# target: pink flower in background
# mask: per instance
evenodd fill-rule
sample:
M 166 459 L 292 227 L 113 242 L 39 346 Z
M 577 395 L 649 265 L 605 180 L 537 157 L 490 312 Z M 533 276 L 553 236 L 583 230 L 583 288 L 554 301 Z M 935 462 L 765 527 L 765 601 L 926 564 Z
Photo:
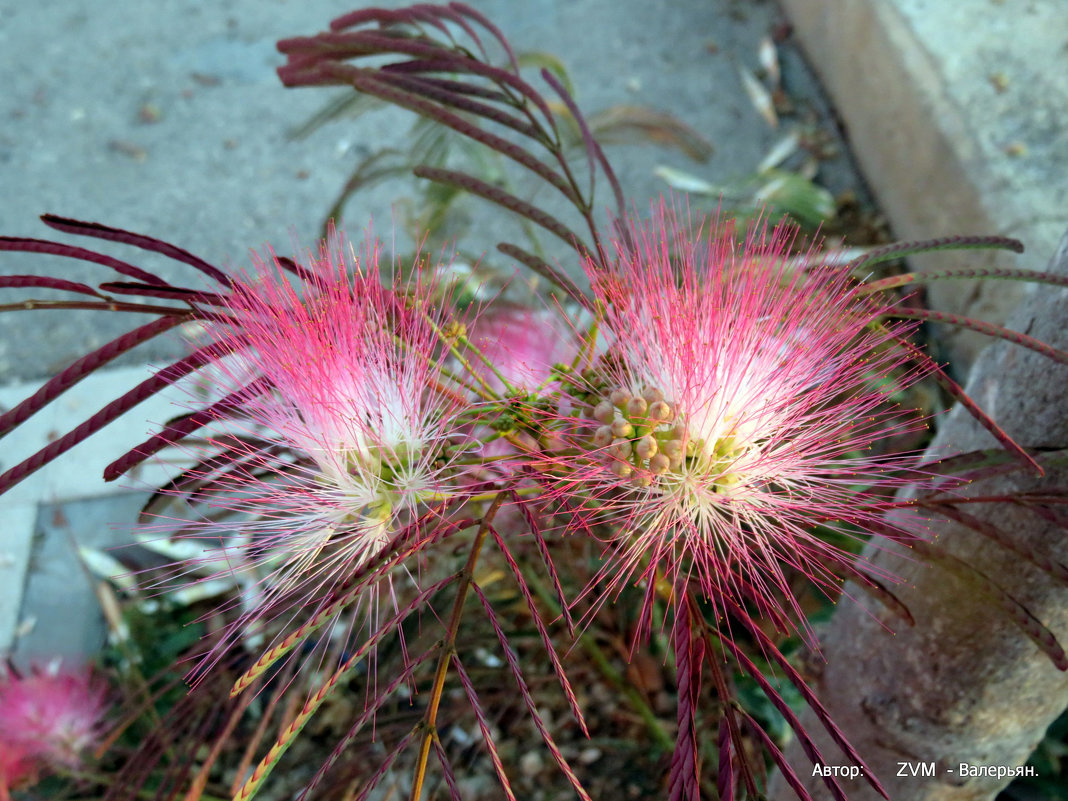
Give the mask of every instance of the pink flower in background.
M 561 312 L 550 309 L 535 310 L 523 307 L 502 304 L 489 306 L 473 323 L 468 339 L 494 367 L 493 371 L 479 358 L 472 356 L 469 361 L 473 369 L 493 391 L 505 398 L 517 394 L 525 404 L 537 396 L 547 397 L 559 390 L 559 382 L 551 380 L 553 367 L 558 364 L 570 365 L 578 353 L 581 342 L 572 325 Z M 504 478 L 513 475 L 517 467 L 527 463 L 515 446 L 505 438 L 494 438 L 487 426 L 477 432 L 479 438 L 486 440 L 479 451 L 486 461 L 484 469 L 477 474 L 482 479 Z M 521 432 L 519 436 L 530 440 L 529 447 L 536 448 L 531 436 Z M 506 388 L 501 378 L 508 382 L 511 392 Z M 558 395 L 554 405 L 559 406 L 561 400 Z
M 469 339 L 513 388 L 531 392 L 548 383 L 554 365 L 560 363 L 569 364 L 578 353 L 580 342 L 570 325 L 559 312 L 549 309 L 536 310 L 515 306 L 490 306 L 473 324 Z M 476 358 L 471 365 L 496 392 L 503 393 L 504 387 L 499 377 Z
M 55 765 L 76 769 L 87 750 L 98 742 L 103 729 L 103 717 L 106 707 L 106 686 L 93 680 L 88 671 L 71 671 L 55 670 L 35 670 L 24 677 L 10 673 L 0 681 L 0 785 L 5 784 L 10 788 L 33 777 L 40 766 Z
M 891 334 L 871 328 L 880 310 L 854 292 L 849 273 L 828 267 L 808 273 L 791 272 L 785 264 L 792 232 L 752 227 L 741 244 L 731 224 L 693 237 L 673 210 L 662 206 L 649 225 L 632 225 L 632 245 L 617 243 L 618 264 L 610 271 L 590 264 L 588 272 L 612 344 L 599 366 L 594 402 L 594 459 L 577 474 L 595 488 L 601 515 L 619 529 L 611 545 L 617 553 L 605 569 L 616 585 L 645 579 L 651 589 L 657 576 L 694 578 L 712 599 L 727 597 L 737 604 L 753 602 L 769 614 L 793 602 L 783 564 L 797 569 L 819 583 L 829 583 L 852 565 L 854 557 L 812 533 L 817 524 L 838 528 L 876 523 L 885 495 L 875 490 L 902 485 L 913 477 L 893 471 L 913 465 L 914 455 L 872 456 L 871 447 L 911 426 L 902 410 L 893 409 L 873 378 L 893 372 L 901 358 L 888 344 Z
M 440 457 L 457 403 L 455 397 L 442 390 L 430 360 L 438 349 L 438 337 L 425 316 L 435 310 L 409 308 L 400 294 L 382 286 L 374 248 L 369 249 L 362 263 L 345 259 L 339 242 L 312 264 L 313 273 L 300 294 L 277 266 L 258 261 L 255 274 L 238 284 L 224 310 L 217 334 L 241 353 L 234 383 L 256 372 L 270 381 L 272 392 L 249 395 L 245 401 L 250 417 L 280 442 L 312 459 L 320 511 L 335 522 L 386 514 L 386 507 L 405 506 L 441 490 L 432 463 Z M 309 496 L 290 487 L 271 494 L 271 501 L 296 500 L 300 509 L 306 509 Z M 425 301 L 415 286 L 414 305 Z
M 38 771 L 37 760 L 33 759 L 26 747 L 8 742 L 0 735 L 0 801 L 10 801 L 10 791 L 34 783 L 37 779 Z

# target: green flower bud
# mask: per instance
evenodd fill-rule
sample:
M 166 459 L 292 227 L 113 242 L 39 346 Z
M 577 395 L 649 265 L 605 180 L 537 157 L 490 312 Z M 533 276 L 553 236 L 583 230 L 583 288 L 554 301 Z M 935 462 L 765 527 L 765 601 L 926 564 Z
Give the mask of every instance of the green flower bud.
M 637 396 L 630 399 L 626 405 L 626 413 L 633 418 L 640 418 L 645 416 L 648 408 L 647 402 L 642 398 Z
M 635 450 L 640 459 L 646 460 L 658 453 L 658 447 L 656 439 L 650 435 L 645 435 L 638 440 L 636 445 Z
M 673 418 L 673 410 L 667 402 L 660 400 L 649 405 L 648 410 L 648 417 L 659 422 L 666 422 Z
M 609 426 L 601 426 L 595 432 L 593 438 L 593 443 L 595 447 L 602 448 L 608 446 L 612 441 L 613 437 L 611 429 Z
M 652 387 L 646 387 L 642 393 L 642 397 L 650 404 L 657 403 L 655 402 L 663 401 L 665 397 L 663 392 L 660 389 Z
M 649 459 L 649 471 L 657 475 L 662 475 L 667 473 L 670 468 L 670 461 L 668 457 L 663 454 L 657 454 Z
M 607 425 L 613 421 L 615 414 L 615 410 L 612 404 L 608 401 L 602 401 L 595 406 L 593 414 L 594 419 Z

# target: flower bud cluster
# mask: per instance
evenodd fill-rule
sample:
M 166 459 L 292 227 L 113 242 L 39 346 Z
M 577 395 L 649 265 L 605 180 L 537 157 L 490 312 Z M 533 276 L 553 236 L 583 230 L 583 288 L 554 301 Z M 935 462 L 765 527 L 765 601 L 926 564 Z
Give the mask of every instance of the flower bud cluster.
M 629 479 L 632 485 L 639 488 L 650 486 L 655 478 L 681 468 L 687 456 L 694 455 L 694 444 L 689 438 L 685 424 L 678 416 L 676 407 L 665 398 L 663 391 L 655 387 L 645 387 L 636 395 L 621 387 L 616 387 L 596 403 L 593 409 L 593 419 L 602 424 L 594 432 L 593 445 L 601 451 L 609 461 L 611 471 L 621 479 Z

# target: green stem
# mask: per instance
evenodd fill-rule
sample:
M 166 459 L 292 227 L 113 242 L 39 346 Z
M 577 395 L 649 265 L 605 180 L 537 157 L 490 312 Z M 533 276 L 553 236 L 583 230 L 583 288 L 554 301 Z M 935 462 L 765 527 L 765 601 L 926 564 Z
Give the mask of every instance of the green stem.
M 476 566 L 493 518 L 506 497 L 506 493 L 499 492 L 483 519 L 473 542 L 467 562 L 459 575 L 457 594 L 446 631 L 446 637 L 440 646 L 440 654 L 429 702 L 422 726 L 424 731 L 409 797 L 410 801 L 418 801 L 422 794 L 431 748 L 437 735 L 436 722 L 450 663 L 454 652 L 464 605 L 472 583 Z
M 469 346 L 469 341 L 465 335 L 461 334 L 449 336 L 442 331 L 440 327 L 424 312 L 424 318 L 435 334 L 449 349 L 468 373 L 481 385 L 481 389 L 476 391 L 484 400 L 499 400 L 495 392 L 482 375 L 475 371 L 471 364 L 460 351 L 456 343 L 461 342 Z M 501 380 L 506 389 L 513 391 L 489 360 L 477 348 L 471 347 L 480 358 Z
M 518 390 L 512 386 L 494 364 L 482 352 L 478 347 L 473 344 L 465 334 L 461 334 L 456 337 L 457 341 L 475 353 L 479 360 L 483 362 L 500 381 L 510 395 L 516 394 Z

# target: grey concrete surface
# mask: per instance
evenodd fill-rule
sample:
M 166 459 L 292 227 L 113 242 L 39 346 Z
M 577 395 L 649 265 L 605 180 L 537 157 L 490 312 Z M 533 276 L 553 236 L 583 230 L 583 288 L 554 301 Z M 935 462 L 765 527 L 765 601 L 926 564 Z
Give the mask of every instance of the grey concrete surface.
M 101 222 L 168 240 L 215 263 L 243 265 L 249 251 L 271 243 L 287 251 L 293 236 L 308 244 L 351 167 L 373 149 L 392 142 L 409 127 L 408 115 L 392 114 L 329 127 L 301 142 L 287 141 L 286 133 L 320 107 L 336 90 L 284 90 L 273 72 L 283 59 L 273 48 L 277 38 L 320 31 L 334 17 L 360 4 L 350 0 L 123 3 L 58 0 L 37 4 L 0 0 L 0 185 L 0 231 L 10 235 L 53 236 L 36 218 L 44 212 Z M 753 168 L 776 136 L 760 119 L 741 90 L 736 64 L 757 68 L 756 46 L 781 14 L 774 3 L 690 0 L 659 7 L 643 3 L 477 0 L 473 4 L 506 31 L 518 49 L 538 49 L 560 55 L 575 78 L 580 102 L 589 111 L 620 103 L 645 104 L 678 114 L 713 142 L 717 150 L 707 173 L 714 180 Z M 87 346 L 101 345 L 129 322 L 87 312 L 51 316 L 0 315 L 0 383 L 42 377 L 62 366 Z M 627 188 L 639 204 L 663 188 L 651 171 L 660 162 L 688 167 L 685 157 L 666 151 L 625 147 L 612 154 Z M 59 273 L 76 280 L 91 280 L 104 270 L 68 261 L 4 254 L 4 270 Z M 396 185 L 377 191 L 350 212 L 349 227 L 358 234 L 362 219 L 375 218 L 378 231 L 389 230 Z M 139 263 L 171 280 L 195 281 L 200 276 L 161 258 L 143 256 Z M 172 356 L 181 347 L 173 340 L 149 345 L 125 363 Z M 803 98 L 812 83 L 798 68 L 790 79 Z
M 108 631 L 93 587 L 101 582 L 79 559 L 78 548 L 92 548 L 108 553 L 130 541 L 126 521 L 133 520 L 148 497 L 148 493 L 123 492 L 40 505 L 34 528 L 32 556 L 23 591 L 21 624 L 24 629 L 13 643 L 12 658 L 19 663 L 32 663 L 45 655 L 78 664 L 88 654 L 97 653 L 108 642 Z
M 218 264 L 240 267 L 268 242 L 287 252 L 292 241 L 310 244 L 332 199 L 359 158 L 407 133 L 411 117 L 397 112 L 331 125 L 299 143 L 287 140 L 287 132 L 325 104 L 335 90 L 285 90 L 273 72 L 282 60 L 273 47 L 278 38 L 322 31 L 330 19 L 359 5 L 354 0 L 116 3 L 61 0 L 35 4 L 0 1 L 0 233 L 70 241 L 128 259 L 175 282 L 195 285 L 199 274 L 154 255 L 52 232 L 36 219 L 43 212 L 105 223 L 169 241 Z M 716 182 L 749 173 L 783 132 L 769 129 L 743 91 L 737 67 L 758 70 L 757 43 L 782 23 L 780 8 L 768 0 L 689 0 L 661 6 L 611 0 L 471 0 L 507 34 L 518 50 L 542 50 L 560 56 L 574 78 L 578 100 L 587 113 L 618 104 L 644 105 L 676 114 L 712 142 L 716 153 L 707 165 L 697 166 L 677 152 L 648 147 L 614 147 L 608 151 L 632 200 L 640 207 L 665 189 L 652 172 L 659 163 L 692 170 Z M 62 609 L 92 606 L 93 600 L 49 566 L 57 538 L 81 537 L 51 524 L 53 511 L 38 512 L 38 506 L 96 497 L 120 489 L 97 479 L 104 463 L 174 412 L 164 403 L 129 416 L 118 428 L 94 438 L 0 502 L 0 652 L 10 649 L 18 632 L 27 632 L 17 653 L 27 661 L 93 638 L 69 631 L 84 626 L 79 617 L 63 618 Z M 30 385 L 133 325 L 129 318 L 89 312 L 19 312 L 0 315 L 0 401 L 8 407 L 31 391 Z M 134 384 L 144 365 L 179 355 L 186 346 L 176 337 L 144 346 L 85 384 L 0 447 L 0 469 L 8 468 Z M 785 83 L 801 117 L 818 119 L 832 139 L 835 132 L 814 80 L 790 42 L 780 47 Z M 114 277 L 101 268 L 58 258 L 0 252 L 0 268 L 6 273 L 52 274 L 91 283 Z M 394 200 L 412 190 L 395 182 L 372 192 L 348 209 L 347 231 L 358 236 L 366 219 L 388 238 Z M 858 177 L 845 156 L 823 165 L 825 183 L 833 189 L 859 188 Z M 492 247 L 500 216 L 488 211 L 472 221 L 475 255 Z M 116 501 L 110 519 L 128 526 L 129 511 Z M 108 500 L 92 514 L 107 519 Z M 48 608 L 35 608 L 35 598 L 51 598 Z
M 176 390 L 148 400 L 133 413 L 111 423 L 94 438 L 86 440 L 0 497 L 0 654 L 23 655 L 28 663 L 61 655 L 77 660 L 93 652 L 88 643 L 99 643 L 100 610 L 77 556 L 77 546 L 108 546 L 130 542 L 129 532 L 137 510 L 126 500 L 132 492 L 160 485 L 177 471 L 176 463 L 153 463 L 119 481 L 107 483 L 101 478 L 105 466 L 117 455 L 137 445 L 174 414 L 183 395 Z M 101 404 L 129 389 L 149 376 L 149 369 L 143 365 L 102 371 L 91 376 L 4 438 L 0 456 L 0 470 L 6 470 L 95 412 Z M 0 388 L 0 408 L 10 408 L 37 388 L 38 383 L 20 383 Z M 64 504 L 84 504 L 73 511 L 62 511 Z

